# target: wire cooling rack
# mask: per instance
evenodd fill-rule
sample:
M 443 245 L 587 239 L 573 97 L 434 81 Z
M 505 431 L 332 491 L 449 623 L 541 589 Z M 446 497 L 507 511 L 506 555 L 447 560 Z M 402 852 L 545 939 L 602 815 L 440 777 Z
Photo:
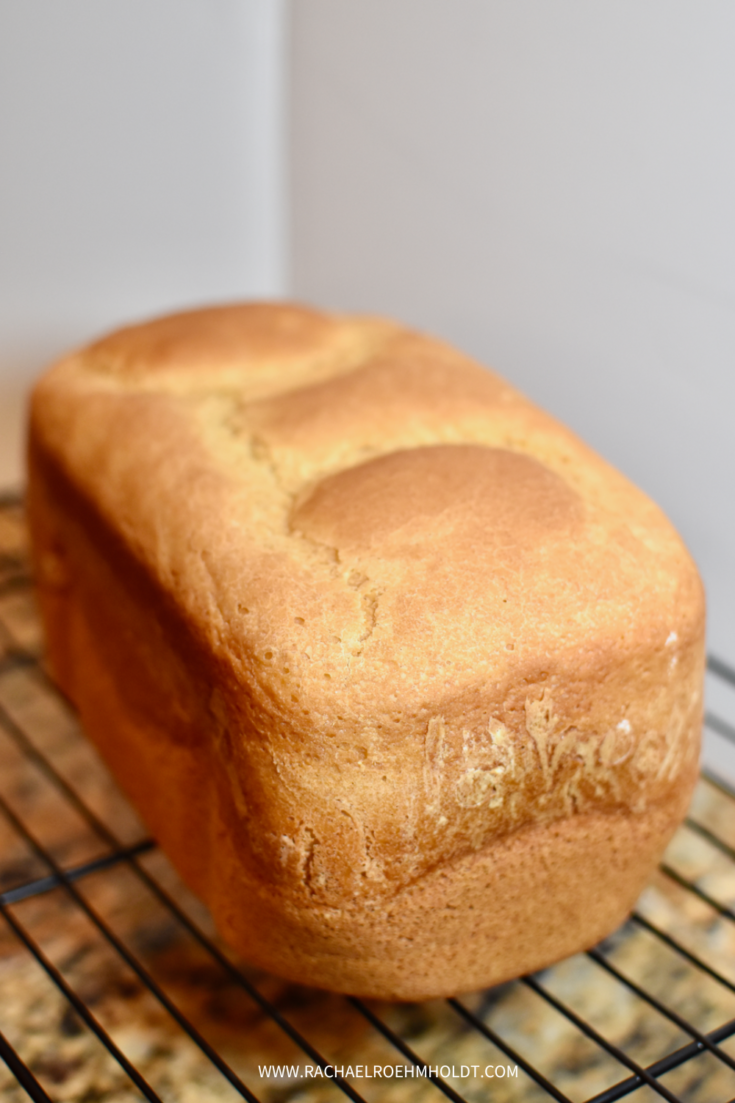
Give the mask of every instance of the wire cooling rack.
M 635 1093 L 669 1100 L 724 1101 L 735 1098 L 735 792 L 723 777 L 704 771 L 690 814 L 629 921 L 604 944 L 549 969 L 488 991 L 424 1004 L 394 1005 L 346 998 L 295 986 L 242 965 L 219 944 L 206 911 L 184 888 L 78 729 L 74 713 L 46 676 L 32 595 L 20 501 L 7 497 L 0 500 L 0 1052 L 0 1099 L 121 1103 L 141 1098 L 186 1103 L 243 1099 L 266 1103 L 432 1099 L 610 1103 Z M 711 657 L 708 676 L 735 690 L 735 671 Z M 710 714 L 706 722 L 714 738 L 735 742 L 735 727 Z

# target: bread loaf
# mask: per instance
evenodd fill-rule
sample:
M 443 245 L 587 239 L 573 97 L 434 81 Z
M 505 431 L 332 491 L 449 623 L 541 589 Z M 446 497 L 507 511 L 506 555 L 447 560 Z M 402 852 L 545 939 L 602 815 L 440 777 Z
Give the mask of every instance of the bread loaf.
M 124 329 L 61 361 L 38 382 L 32 401 L 29 504 L 39 594 L 53 670 L 89 733 L 189 886 L 207 902 L 223 935 L 247 960 L 295 981 L 366 996 L 415 1000 L 495 984 L 592 945 L 624 919 L 685 810 L 697 771 L 703 683 L 703 594 L 695 566 L 659 508 L 575 437 L 498 377 L 445 345 L 382 320 L 326 315 L 298 306 L 257 304 L 205 309 Z

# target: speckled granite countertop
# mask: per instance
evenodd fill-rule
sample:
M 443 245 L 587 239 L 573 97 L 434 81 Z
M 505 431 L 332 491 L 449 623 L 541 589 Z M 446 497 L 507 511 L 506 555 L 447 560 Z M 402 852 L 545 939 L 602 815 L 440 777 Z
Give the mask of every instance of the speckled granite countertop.
M 644 1067 L 691 1043 L 693 1035 L 643 998 L 646 993 L 703 1034 L 735 1020 L 735 916 L 726 910 L 735 900 L 735 801 L 708 781 L 701 782 L 692 808 L 692 826 L 682 828 L 666 855 L 668 870 L 658 873 L 638 904 L 638 915 L 656 928 L 633 919 L 601 948 L 601 958 L 581 954 L 537 976 L 540 991 L 522 981 L 461 998 L 474 1023 L 447 1000 L 399 1006 L 371 1003 L 362 1007 L 340 997 L 291 985 L 241 965 L 230 973 L 188 929 L 151 885 L 159 886 L 207 938 L 216 939 L 206 912 L 188 893 L 157 849 L 142 850 L 136 862 L 105 863 L 117 846 L 130 847 L 147 840 L 145 830 L 78 729 L 75 717 L 30 659 L 40 653 L 39 629 L 26 576 L 23 521 L 16 507 L 0 507 L 0 796 L 19 820 L 0 813 L 0 891 L 5 893 L 0 926 L 0 1031 L 53 1100 L 122 1103 L 142 1098 L 141 1091 L 8 923 L 9 916 L 154 1091 L 162 1100 L 201 1103 L 242 1098 L 217 1060 L 264 1103 L 315 1103 L 344 1097 L 337 1084 L 313 1074 L 315 1063 L 271 1016 L 273 1008 L 367 1100 L 416 1101 L 441 1098 L 437 1085 L 409 1073 L 411 1062 L 379 1028 L 392 1033 L 426 1065 L 441 1069 L 445 1084 L 468 1100 L 522 1101 L 551 1098 L 541 1085 L 512 1058 L 514 1052 L 574 1103 L 588 1099 L 631 1076 L 629 1070 L 579 1025 L 581 1021 Z M 678 1098 L 707 1103 L 735 1097 L 735 1024 L 732 1038 L 667 1072 L 659 1081 Z M 15 901 L 13 889 L 49 876 L 49 866 L 21 833 L 24 827 L 55 862 L 68 871 L 101 858 L 101 867 L 75 881 L 76 898 L 61 884 Z M 117 841 L 104 837 L 43 767 L 47 759 Z M 13 1103 L 29 1098 L 0 1061 L 0 1098 Z M 206 1042 L 210 1058 L 165 1006 L 166 1000 Z M 118 942 L 114 946 L 84 909 L 84 901 Z M 604 961 L 639 988 L 627 985 L 605 968 Z M 236 970 L 267 1005 L 251 996 Z M 44 759 L 38 759 L 24 742 L 26 735 Z M 511 1057 L 490 1039 L 494 1036 L 510 1049 Z M 635 1097 L 657 1094 L 645 1085 Z M 144 972 L 136 974 L 121 950 Z

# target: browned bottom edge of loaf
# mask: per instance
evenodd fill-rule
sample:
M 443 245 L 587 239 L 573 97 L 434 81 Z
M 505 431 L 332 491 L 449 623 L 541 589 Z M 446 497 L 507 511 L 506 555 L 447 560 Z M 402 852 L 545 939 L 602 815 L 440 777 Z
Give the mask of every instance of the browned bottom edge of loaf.
M 628 915 L 650 871 L 652 850 L 658 853 L 671 833 L 671 818 L 663 812 L 637 820 L 618 815 L 588 815 L 519 831 L 420 880 L 391 899 L 329 915 L 317 912 L 290 913 L 279 908 L 279 900 L 240 885 L 235 858 L 226 846 L 220 856 L 220 876 L 211 901 L 218 924 L 227 940 L 264 968 L 300 982 L 360 996 L 397 1000 L 419 1000 L 452 995 L 492 986 L 545 967 L 593 945 L 614 931 Z
M 109 548 L 96 554 L 94 537 L 87 539 L 83 562 L 56 587 L 38 587 L 52 664 L 62 688 L 78 707 L 85 727 L 184 880 L 206 901 L 224 938 L 246 961 L 297 982 L 360 996 L 399 1000 L 414 1000 L 450 995 L 493 985 L 544 967 L 590 946 L 612 932 L 630 911 L 653 865 L 680 820 L 688 794 L 679 790 L 668 802 L 636 815 L 625 813 L 586 814 L 522 829 L 433 872 L 391 897 L 355 900 L 340 909 L 301 905 L 243 867 L 231 826 L 221 812 L 210 748 L 201 740 L 181 739 L 160 724 L 160 672 L 145 670 L 135 655 L 123 583 L 110 573 Z M 36 557 L 43 556 L 47 532 L 44 519 L 35 518 Z M 131 708 L 128 678 L 135 676 L 137 704 Z M 150 718 L 139 703 L 147 697 L 151 703 Z M 100 647 L 100 630 L 110 645 Z

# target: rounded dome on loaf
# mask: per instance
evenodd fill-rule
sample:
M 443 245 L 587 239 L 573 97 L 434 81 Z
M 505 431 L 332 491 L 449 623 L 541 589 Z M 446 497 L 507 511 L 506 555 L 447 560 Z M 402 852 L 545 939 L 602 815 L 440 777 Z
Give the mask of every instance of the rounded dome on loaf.
M 582 501 L 562 478 L 532 456 L 523 453 L 476 444 L 440 444 L 391 452 L 324 478 L 296 506 L 291 517 L 292 528 L 311 538 L 343 550 L 406 555 L 406 545 L 415 544 L 414 555 L 433 554 L 438 543 L 455 545 L 458 553 L 485 558 L 533 546 L 550 536 L 568 535 L 582 517 Z

